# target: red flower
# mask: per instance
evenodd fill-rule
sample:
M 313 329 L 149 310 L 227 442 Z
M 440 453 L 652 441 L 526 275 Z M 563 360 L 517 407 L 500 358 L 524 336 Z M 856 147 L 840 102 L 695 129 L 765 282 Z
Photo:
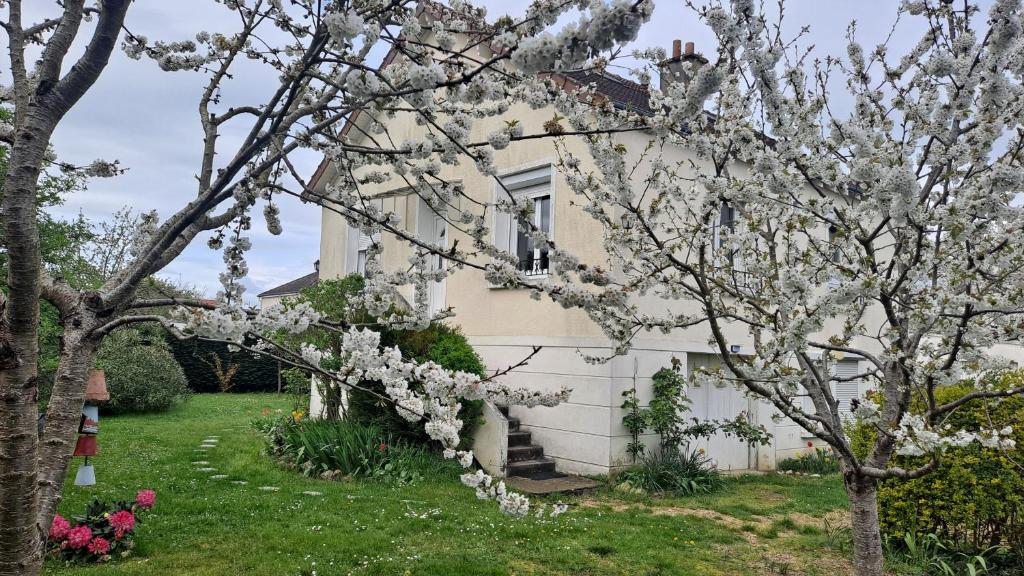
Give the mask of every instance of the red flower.
M 80 525 L 73 528 L 68 532 L 67 541 L 69 547 L 77 549 L 86 547 L 92 539 L 92 531 L 88 526 Z
M 121 510 L 112 514 L 111 514 L 108 520 L 110 525 L 115 529 L 115 538 L 119 540 L 128 532 L 129 532 L 134 528 L 135 522 L 135 518 L 132 512 L 128 510 Z
M 58 541 L 64 539 L 68 534 L 71 529 L 71 527 L 68 521 L 58 514 L 53 518 L 49 532 L 49 536 L 50 540 Z
M 380 452 L 382 452 L 386 451 L 387 447 L 385 443 L 383 442 L 381 442 L 378 448 L 379 453 Z
M 91 553 L 102 556 L 108 553 L 110 548 L 110 542 L 99 536 L 91 540 L 88 545 L 88 551 Z
M 813 448 L 814 446 L 814 445 L 813 441 L 807 441 L 807 445 L 809 448 Z
M 154 505 L 156 496 L 154 491 L 146 489 L 147 490 L 141 490 L 137 493 L 136 500 L 136 504 L 142 509 L 151 509 Z

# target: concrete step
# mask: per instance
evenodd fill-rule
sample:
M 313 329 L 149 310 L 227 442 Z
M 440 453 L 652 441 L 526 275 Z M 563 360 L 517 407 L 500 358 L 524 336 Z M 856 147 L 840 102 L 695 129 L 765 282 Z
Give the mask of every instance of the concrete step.
M 507 472 L 508 476 L 514 476 L 526 478 L 541 479 L 554 477 L 559 475 L 555 471 L 555 461 L 548 458 L 539 458 L 508 463 Z
M 519 430 L 508 433 L 508 447 L 519 446 L 526 446 L 531 444 L 531 433 L 528 431 Z
M 540 446 L 530 444 L 532 445 L 518 446 L 510 446 L 508 449 L 508 462 L 514 462 L 528 460 L 534 460 L 543 458 L 543 448 Z
M 515 490 L 524 493 L 531 494 L 576 493 L 596 488 L 602 486 L 600 482 L 587 478 L 568 475 L 562 475 L 555 477 L 540 479 L 523 478 L 519 477 L 509 478 L 506 483 Z
M 519 418 L 511 417 L 507 418 L 509 431 L 511 432 L 519 430 L 521 422 Z

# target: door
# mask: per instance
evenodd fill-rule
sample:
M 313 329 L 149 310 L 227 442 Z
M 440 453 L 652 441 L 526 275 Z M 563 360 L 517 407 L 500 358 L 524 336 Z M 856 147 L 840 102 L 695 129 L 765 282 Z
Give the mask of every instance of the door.
M 747 396 L 743 387 L 725 379 L 714 383 L 688 387 L 687 395 L 691 401 L 689 416 L 704 420 L 733 420 L 741 413 L 751 414 L 751 400 Z M 743 470 L 751 468 L 750 459 L 750 447 L 745 442 L 719 432 L 708 438 L 699 438 L 694 447 L 704 449 L 707 456 L 711 458 L 720 470 Z M 701 367 L 712 369 L 721 366 L 720 357 L 712 354 L 687 353 L 688 374 Z

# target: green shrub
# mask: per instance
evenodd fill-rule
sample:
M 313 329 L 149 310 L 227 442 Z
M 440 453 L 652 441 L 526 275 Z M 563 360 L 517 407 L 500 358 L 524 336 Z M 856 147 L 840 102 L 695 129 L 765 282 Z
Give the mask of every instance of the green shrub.
M 104 370 L 108 390 L 112 399 L 104 406 L 104 412 L 115 413 L 153 412 L 167 410 L 177 402 L 185 400 L 189 394 L 184 374 L 163 340 L 147 338 L 142 332 L 132 329 L 122 329 L 112 333 L 103 340 L 96 358 L 96 366 Z
M 986 448 L 975 442 L 965 447 L 947 450 L 932 473 L 918 479 L 907 481 L 895 479 L 882 482 L 878 492 L 881 526 L 884 534 L 891 540 L 902 541 L 906 535 L 932 535 L 956 550 L 981 551 L 998 544 L 1015 551 L 1019 562 L 1024 566 L 1024 476 L 1019 467 L 1024 457 L 1024 400 L 1018 396 L 989 402 L 973 401 L 952 412 L 946 421 L 953 430 L 961 429 L 975 431 L 1013 425 L 1016 448 L 1008 451 Z M 974 389 L 970 384 L 964 384 L 936 389 L 936 401 L 941 404 L 956 400 Z M 859 426 L 849 432 L 859 454 L 866 453 L 874 439 L 874 433 L 868 427 Z M 1003 388 L 1020 386 L 1024 379 L 1024 371 L 1006 373 L 993 385 Z M 925 463 L 924 457 L 896 457 L 894 465 L 911 468 Z
M 447 369 L 463 371 L 484 376 L 485 369 L 481 360 L 465 338 L 457 329 L 440 324 L 435 324 L 424 330 L 416 331 L 389 331 L 382 334 L 382 344 L 389 346 L 398 346 L 404 357 L 414 359 L 419 362 L 432 361 Z M 399 415 L 393 404 L 367 391 L 353 390 L 349 395 L 349 400 L 347 417 L 358 423 L 369 426 L 376 426 L 387 433 L 414 443 L 429 443 L 430 439 L 425 432 L 424 421 L 410 422 Z M 463 423 L 461 447 L 466 448 L 472 445 L 473 434 L 482 419 L 483 405 L 482 401 L 462 401 L 459 416 Z M 360 385 L 382 396 L 385 392 L 382 384 L 374 382 L 364 382 Z
M 813 452 L 806 453 L 780 461 L 777 467 L 780 471 L 796 472 L 808 474 L 831 474 L 840 472 L 839 461 L 833 452 L 829 449 L 816 448 Z
M 257 422 L 256 426 L 267 436 L 269 452 L 284 462 L 301 470 L 305 475 L 332 478 L 339 477 L 358 477 L 410 485 L 426 476 L 436 476 L 452 471 L 453 464 L 391 435 L 374 426 L 367 426 L 350 421 L 304 420 L 297 421 L 289 416 L 273 420 Z
M 650 493 L 686 495 L 709 493 L 719 489 L 724 483 L 720 473 L 712 464 L 711 459 L 698 450 L 683 453 L 675 450 L 663 450 L 642 455 L 639 463 L 620 473 L 617 479 L 633 488 L 639 488 Z

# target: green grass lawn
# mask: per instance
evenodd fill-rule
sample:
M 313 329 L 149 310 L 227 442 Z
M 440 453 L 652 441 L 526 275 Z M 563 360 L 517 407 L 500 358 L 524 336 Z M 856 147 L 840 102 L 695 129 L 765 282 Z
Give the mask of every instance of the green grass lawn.
M 102 418 L 100 437 L 101 455 L 94 459 L 99 484 L 86 488 L 73 486 L 75 460 L 60 511 L 66 516 L 81 513 L 90 499 L 131 498 L 141 487 L 157 490 L 157 505 L 137 531 L 136 555 L 101 566 L 80 566 L 48 561 L 48 574 L 156 575 L 175 574 L 226 575 L 378 574 L 415 575 L 736 575 L 793 574 L 837 576 L 849 572 L 843 554 L 832 548 L 821 518 L 845 508 L 845 497 L 838 477 L 745 476 L 728 480 L 725 489 L 714 495 L 689 498 L 656 498 L 627 496 L 608 489 L 568 499 L 570 511 L 558 519 L 514 519 L 503 516 L 493 502 L 481 502 L 455 479 L 433 478 L 405 488 L 369 482 L 334 482 L 306 478 L 280 467 L 262 453 L 262 439 L 249 425 L 265 409 L 291 409 L 284 398 L 271 395 L 201 395 L 165 414 Z M 220 445 L 206 452 L 196 451 L 203 438 L 219 435 Z M 192 461 L 205 460 L 216 472 L 198 472 Z M 276 492 L 260 491 L 261 486 L 278 487 Z M 212 474 L 227 474 L 228 479 L 210 479 Z

